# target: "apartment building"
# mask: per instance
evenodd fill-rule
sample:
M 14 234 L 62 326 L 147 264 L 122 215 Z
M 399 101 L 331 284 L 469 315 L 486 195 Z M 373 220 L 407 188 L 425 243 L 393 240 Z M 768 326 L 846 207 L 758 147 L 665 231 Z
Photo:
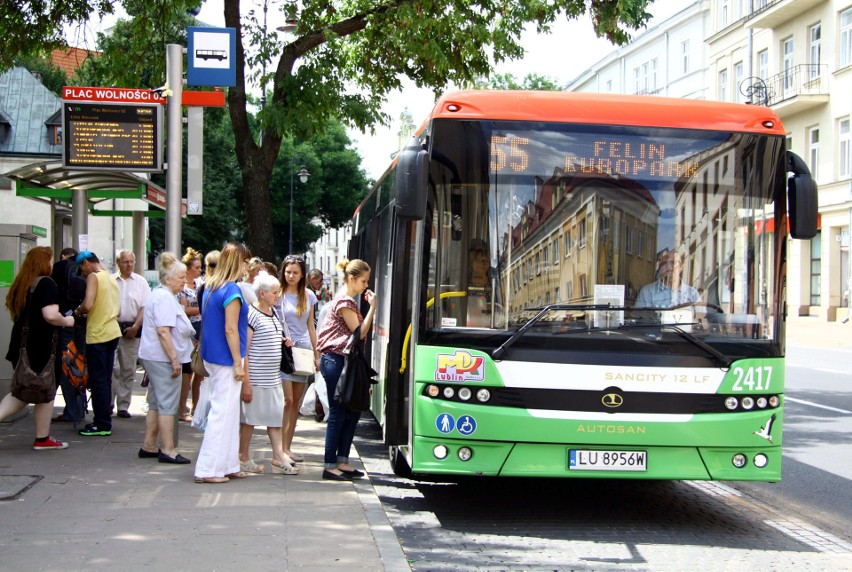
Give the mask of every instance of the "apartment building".
M 789 240 L 788 248 L 788 307 L 791 314 L 817 316 L 830 322 L 848 315 L 850 277 L 849 254 L 849 230 L 852 219 L 852 141 L 849 136 L 852 110 L 852 2 L 845 0 L 712 0 L 711 5 L 712 33 L 707 37 L 709 90 L 712 98 L 725 101 L 746 101 L 769 106 L 779 115 L 786 129 L 788 148 L 805 160 L 819 185 L 819 234 L 810 241 Z

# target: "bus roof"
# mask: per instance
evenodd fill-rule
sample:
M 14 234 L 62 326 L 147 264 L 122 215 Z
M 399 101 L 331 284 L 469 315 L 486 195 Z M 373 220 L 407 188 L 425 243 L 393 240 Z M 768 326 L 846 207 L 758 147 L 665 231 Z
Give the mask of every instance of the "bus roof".
M 437 102 L 428 119 L 465 119 L 555 122 L 693 129 L 786 135 L 780 120 L 771 109 L 762 106 L 640 95 L 621 95 L 581 92 L 548 91 L 471 90 L 447 92 Z

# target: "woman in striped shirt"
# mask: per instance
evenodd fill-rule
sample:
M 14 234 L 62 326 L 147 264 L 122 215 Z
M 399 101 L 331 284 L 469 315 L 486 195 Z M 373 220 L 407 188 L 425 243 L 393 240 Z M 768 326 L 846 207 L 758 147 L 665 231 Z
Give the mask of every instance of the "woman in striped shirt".
M 253 281 L 252 286 L 257 299 L 249 306 L 247 346 L 245 362 L 245 377 L 242 383 L 241 397 L 242 401 L 239 452 L 240 467 L 242 472 L 263 473 L 264 467 L 255 463 L 248 452 L 254 426 L 265 425 L 272 446 L 273 458 L 271 463 L 272 471 L 285 474 L 298 474 L 298 469 L 290 463 L 283 450 L 282 431 L 282 421 L 284 405 L 284 395 L 279 376 L 283 335 L 281 323 L 273 308 L 280 295 L 280 285 L 277 279 L 262 270 Z

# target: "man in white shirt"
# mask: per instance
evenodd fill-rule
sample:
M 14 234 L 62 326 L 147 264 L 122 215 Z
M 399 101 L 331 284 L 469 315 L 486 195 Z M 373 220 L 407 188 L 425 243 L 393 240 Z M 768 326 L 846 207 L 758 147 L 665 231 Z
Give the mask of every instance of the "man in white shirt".
M 120 302 L 118 319 L 122 334 L 118 345 L 112 379 L 113 399 L 117 408 L 117 416 L 121 418 L 131 418 L 129 410 L 137 365 L 137 359 L 145 304 L 150 293 L 150 286 L 144 277 L 134 272 L 136 259 L 134 253 L 128 250 L 120 250 L 117 260 L 119 271 L 113 275 L 119 285 Z
M 700 301 L 700 295 L 697 289 L 682 282 L 683 263 L 681 258 L 675 251 L 667 250 L 660 253 L 656 280 L 641 289 L 636 301 L 636 307 L 671 308 Z

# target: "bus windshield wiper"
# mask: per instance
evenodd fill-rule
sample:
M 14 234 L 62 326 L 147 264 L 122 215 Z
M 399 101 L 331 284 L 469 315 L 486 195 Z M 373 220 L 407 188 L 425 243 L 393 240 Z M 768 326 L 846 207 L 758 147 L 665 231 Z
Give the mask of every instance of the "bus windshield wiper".
M 725 369 L 729 368 L 733 360 L 724 354 L 691 333 L 676 325 L 668 324 L 660 324 L 659 327 L 669 329 L 673 331 L 683 338 L 706 352 L 716 359 Z
M 631 310 L 632 308 L 621 306 L 613 306 L 608 304 L 588 305 L 578 305 L 550 304 L 541 308 L 536 315 L 527 322 L 519 329 L 507 340 L 492 352 L 491 357 L 495 360 L 500 360 L 505 353 L 511 346 L 548 313 L 555 310 L 581 310 L 585 311 L 594 310 L 607 310 L 614 311 Z

